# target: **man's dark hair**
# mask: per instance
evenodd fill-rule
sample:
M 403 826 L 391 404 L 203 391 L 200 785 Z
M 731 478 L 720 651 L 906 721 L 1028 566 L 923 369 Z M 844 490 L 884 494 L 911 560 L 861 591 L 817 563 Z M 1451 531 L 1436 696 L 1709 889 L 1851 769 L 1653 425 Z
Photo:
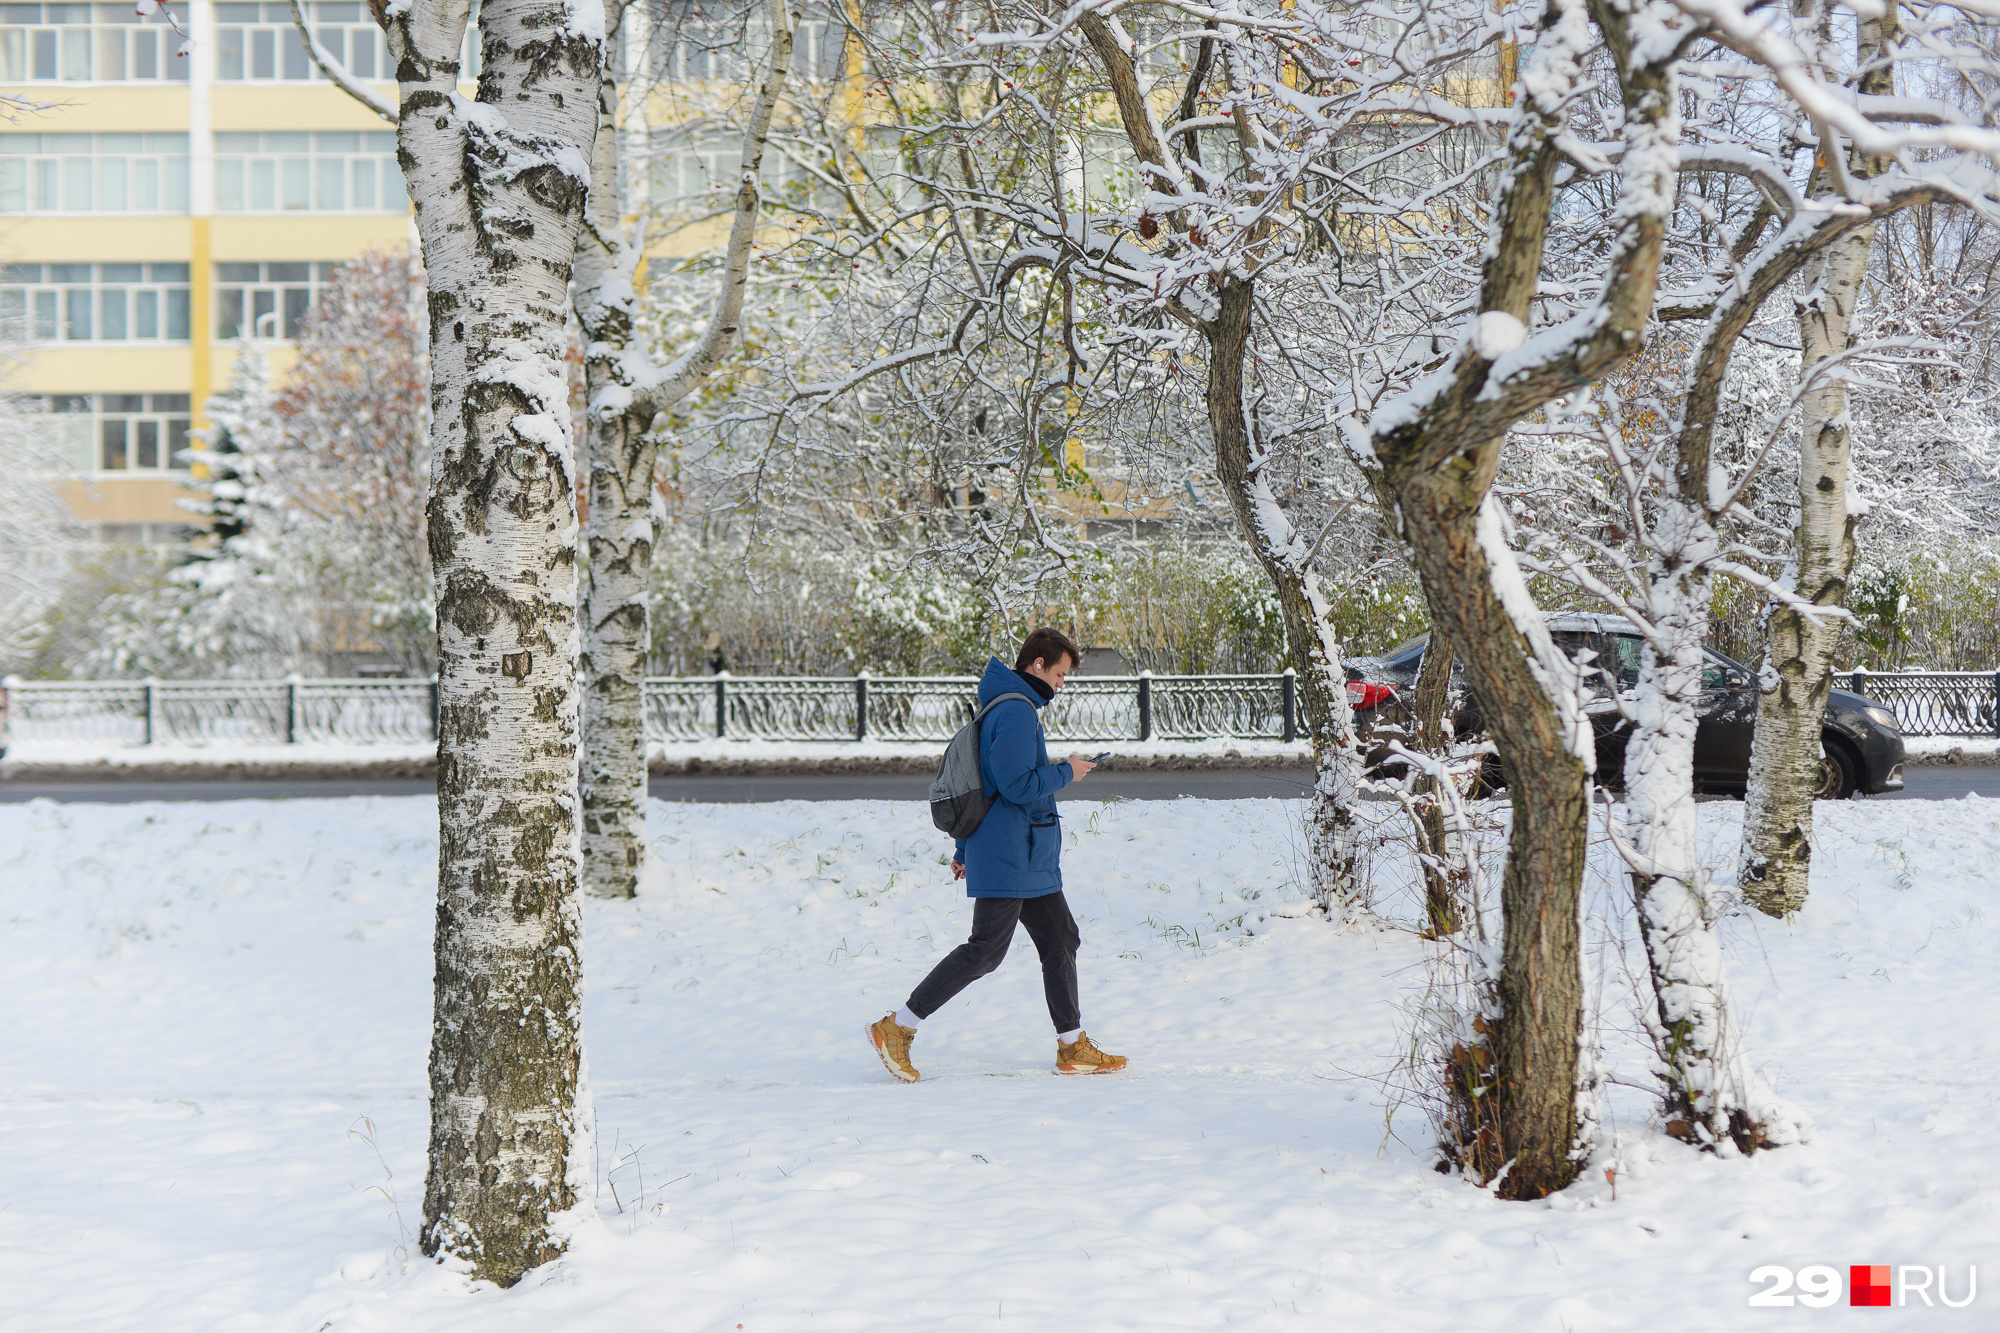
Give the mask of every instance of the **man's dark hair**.
M 1073 669 L 1081 664 L 1081 651 L 1072 640 L 1056 629 L 1047 626 L 1033 630 L 1025 640 L 1016 661 L 1015 669 L 1024 673 L 1038 658 L 1051 668 L 1065 655 L 1069 658 Z

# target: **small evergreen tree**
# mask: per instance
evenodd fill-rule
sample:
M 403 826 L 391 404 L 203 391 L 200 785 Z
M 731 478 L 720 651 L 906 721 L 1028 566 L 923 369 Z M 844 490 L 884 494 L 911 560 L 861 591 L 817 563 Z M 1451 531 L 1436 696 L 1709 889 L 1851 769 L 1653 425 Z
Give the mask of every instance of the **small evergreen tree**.
M 253 526 L 253 511 L 257 507 L 263 451 L 275 437 L 274 395 L 267 359 L 255 344 L 239 343 L 239 354 L 227 388 L 207 401 L 205 413 L 211 424 L 190 434 L 200 442 L 182 454 L 193 467 L 190 487 L 200 493 L 200 498 L 179 501 L 180 507 L 207 519 L 214 542 L 198 550 L 198 556 L 211 562 L 234 554 L 233 547 Z

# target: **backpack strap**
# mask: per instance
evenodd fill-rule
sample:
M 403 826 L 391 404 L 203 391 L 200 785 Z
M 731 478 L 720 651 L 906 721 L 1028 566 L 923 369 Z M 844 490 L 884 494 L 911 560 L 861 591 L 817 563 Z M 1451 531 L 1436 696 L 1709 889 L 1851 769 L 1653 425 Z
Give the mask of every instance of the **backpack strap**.
M 1009 700 L 1019 700 L 1029 704 L 1032 710 L 1034 703 L 1027 695 L 1017 692 L 1009 692 L 996 697 L 977 709 L 971 722 L 975 729 L 975 752 L 977 755 L 981 734 L 977 729 L 985 715 L 1000 703 Z M 998 793 L 985 793 L 983 763 L 981 769 L 981 790 L 991 798 Z M 1037 715 L 1038 732 L 1041 726 Z

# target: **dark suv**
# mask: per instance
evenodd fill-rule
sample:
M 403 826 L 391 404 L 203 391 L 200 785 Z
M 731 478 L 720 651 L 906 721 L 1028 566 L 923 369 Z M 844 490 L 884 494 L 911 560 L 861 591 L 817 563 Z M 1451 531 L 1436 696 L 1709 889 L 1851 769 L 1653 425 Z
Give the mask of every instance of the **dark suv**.
M 1819 798 L 1833 799 L 1898 790 L 1903 786 L 1904 741 L 1891 710 L 1860 695 L 1838 689 L 1830 691 L 1822 734 L 1823 760 Z M 1757 710 L 1755 673 L 1712 649 L 1707 649 L 1695 742 L 1694 777 L 1697 790 L 1741 795 L 1746 785 Z M 1636 685 L 1643 642 L 1622 617 L 1560 613 L 1547 619 L 1555 643 L 1573 658 L 1589 650 L 1601 698 L 1591 710 L 1596 736 L 1599 782 L 1614 789 L 1621 783 L 1625 748 L 1632 727 L 1612 703 L 1609 677 L 1620 691 Z M 1383 656 L 1348 660 L 1345 665 L 1350 700 L 1364 735 L 1377 723 L 1408 723 L 1415 684 L 1428 636 L 1411 640 Z M 1477 735 L 1484 725 L 1472 701 L 1456 690 L 1462 701 L 1453 720 L 1459 736 Z

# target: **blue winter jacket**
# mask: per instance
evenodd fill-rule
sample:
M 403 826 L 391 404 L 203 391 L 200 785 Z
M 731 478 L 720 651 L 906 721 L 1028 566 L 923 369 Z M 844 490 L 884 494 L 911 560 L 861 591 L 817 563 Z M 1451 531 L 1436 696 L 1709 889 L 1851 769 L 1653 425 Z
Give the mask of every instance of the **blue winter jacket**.
M 956 859 L 965 864 L 967 895 L 976 898 L 1030 898 L 1057 892 L 1062 888 L 1059 860 L 1061 833 L 1054 795 L 1074 777 L 1068 763 L 1051 764 L 1037 715 L 1044 702 L 1030 682 L 995 657 L 989 661 L 976 695 L 981 705 L 1004 694 L 1018 693 L 1033 701 L 1032 707 L 1011 699 L 990 710 L 980 723 L 980 770 L 986 794 L 995 799 L 974 835 L 956 844 Z

